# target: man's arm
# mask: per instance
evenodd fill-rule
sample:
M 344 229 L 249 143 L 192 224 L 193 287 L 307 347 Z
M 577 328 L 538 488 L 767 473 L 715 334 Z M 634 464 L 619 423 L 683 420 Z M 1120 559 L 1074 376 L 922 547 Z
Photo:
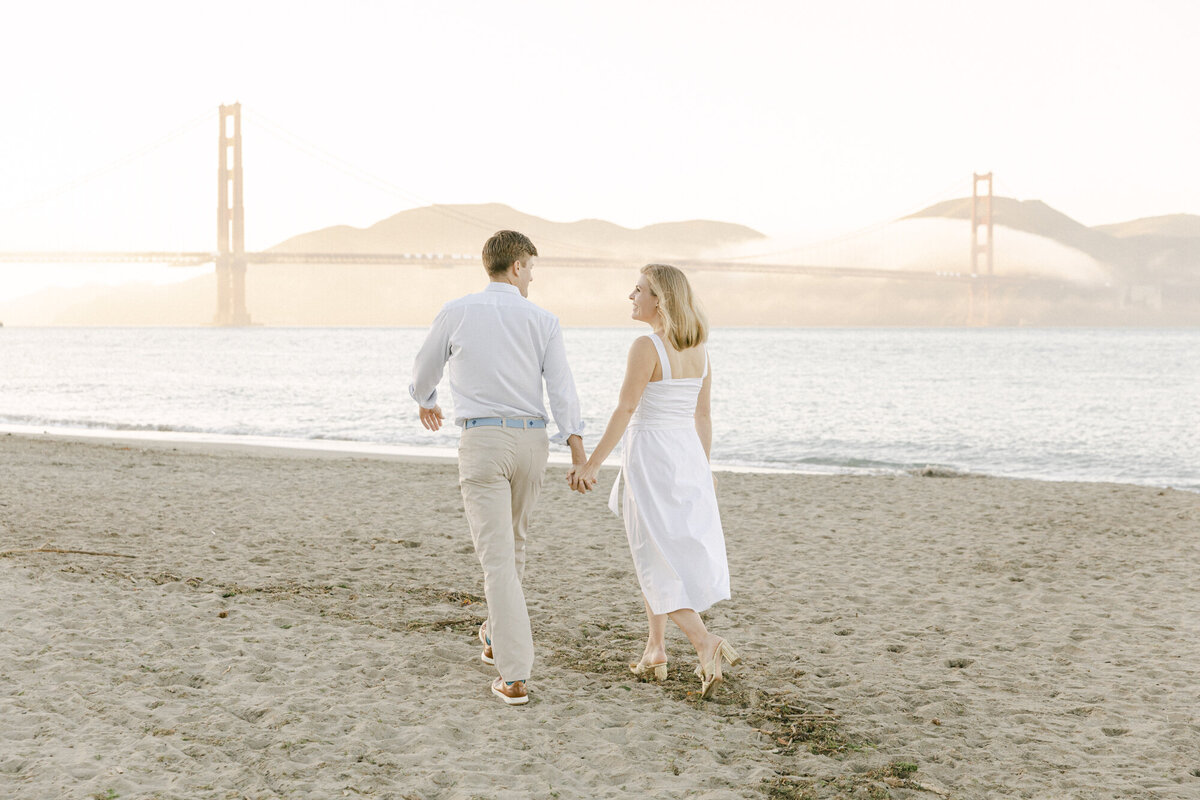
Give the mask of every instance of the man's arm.
M 445 308 L 435 318 L 425 341 L 414 359 L 413 374 L 409 389 L 410 394 L 420 407 L 419 416 L 422 423 L 427 429 L 435 431 L 439 429 L 444 418 L 441 410 L 437 403 L 437 385 L 441 380 L 446 362 L 449 357 L 449 326 L 447 322 Z
M 559 430 L 550 440 L 558 444 L 566 443 L 571 447 L 573 463 L 580 464 L 586 461 L 581 435 L 584 428 L 580 406 L 572 374 L 568 364 L 560 327 L 556 319 L 549 339 L 542 367 L 551 413 Z
M 587 456 L 583 446 L 583 442 L 581 436 L 577 434 L 573 434 L 567 438 L 567 443 L 571 451 L 573 465 L 579 465 L 586 462 Z

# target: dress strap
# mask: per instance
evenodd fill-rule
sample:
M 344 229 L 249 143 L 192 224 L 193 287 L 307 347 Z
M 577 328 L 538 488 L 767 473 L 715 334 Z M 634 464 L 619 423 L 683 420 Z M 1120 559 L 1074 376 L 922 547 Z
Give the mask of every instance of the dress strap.
M 672 377 L 670 365 L 665 348 L 663 343 L 657 334 L 652 332 L 650 336 L 657 350 L 659 357 L 663 375 L 662 380 L 671 380 Z
M 701 377 L 701 381 L 702 380 L 707 377 L 709 369 L 709 359 L 707 351 L 707 347 L 705 347 L 705 364 L 703 373 Z

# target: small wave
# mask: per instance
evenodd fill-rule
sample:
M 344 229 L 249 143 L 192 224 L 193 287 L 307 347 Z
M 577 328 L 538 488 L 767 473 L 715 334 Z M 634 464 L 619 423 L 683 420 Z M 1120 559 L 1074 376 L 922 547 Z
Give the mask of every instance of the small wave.
M 922 467 L 906 470 L 906 473 L 917 477 L 938 478 L 949 478 L 980 477 L 980 474 L 937 465 L 926 465 Z
M 10 415 L 0 416 L 0 425 L 73 429 L 96 431 L 155 433 L 173 434 L 178 433 L 229 436 L 293 438 L 330 441 L 364 441 L 351 436 L 341 436 L 322 433 L 308 433 L 277 428 L 249 426 L 227 426 L 211 427 L 165 423 L 134 423 L 118 421 L 90 419 L 62 418 L 28 415 Z M 380 444 L 393 444 L 381 440 Z
M 798 459 L 777 458 L 756 459 L 713 453 L 713 468 L 736 471 L 759 472 L 776 472 L 813 475 L 895 475 L 904 473 L 902 466 L 863 459 L 847 459 L 839 460 L 812 458 Z
M 915 465 L 860 457 L 842 456 L 795 456 L 784 454 L 764 458 L 752 456 L 744 452 L 725 452 L 722 456 L 726 461 L 736 461 L 793 468 L 797 466 L 841 469 L 864 470 L 902 471 Z
M 108 431 L 179 433 L 194 433 L 211 434 L 215 433 L 236 435 L 253 433 L 249 431 L 230 430 L 226 431 L 210 430 L 193 426 L 183 426 L 158 423 L 129 423 L 95 420 L 65 419 L 35 416 L 17 415 L 0 416 L 0 425 L 10 425 L 28 427 L 44 427 Z

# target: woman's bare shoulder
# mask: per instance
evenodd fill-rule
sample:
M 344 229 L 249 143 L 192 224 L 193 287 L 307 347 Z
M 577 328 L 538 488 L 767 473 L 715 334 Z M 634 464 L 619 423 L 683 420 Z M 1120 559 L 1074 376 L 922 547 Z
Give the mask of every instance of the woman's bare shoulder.
M 633 365 L 645 366 L 652 365 L 656 365 L 658 361 L 658 357 L 656 349 L 652 340 L 649 336 L 641 336 L 634 340 L 631 344 L 628 355 L 628 364 Z
M 656 348 L 650 335 L 644 335 L 636 338 L 632 343 L 630 347 L 630 353 L 652 353 L 656 352 Z

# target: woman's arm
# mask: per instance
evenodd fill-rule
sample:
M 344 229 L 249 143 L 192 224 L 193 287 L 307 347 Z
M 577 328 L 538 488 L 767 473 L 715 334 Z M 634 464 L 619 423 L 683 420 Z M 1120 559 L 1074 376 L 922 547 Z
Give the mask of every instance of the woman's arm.
M 655 347 L 649 337 L 639 337 L 630 348 L 625 376 L 620 392 L 617 406 L 611 416 L 605 431 L 588 460 L 582 467 L 568 473 L 568 481 L 574 487 L 590 490 L 595 486 L 600 466 L 621 439 L 653 373 L 657 358 Z
M 696 429 L 702 444 L 706 457 L 711 460 L 710 456 L 712 433 L 710 399 L 712 374 L 711 361 L 709 361 L 709 367 L 698 396 L 696 409 L 694 413 Z

